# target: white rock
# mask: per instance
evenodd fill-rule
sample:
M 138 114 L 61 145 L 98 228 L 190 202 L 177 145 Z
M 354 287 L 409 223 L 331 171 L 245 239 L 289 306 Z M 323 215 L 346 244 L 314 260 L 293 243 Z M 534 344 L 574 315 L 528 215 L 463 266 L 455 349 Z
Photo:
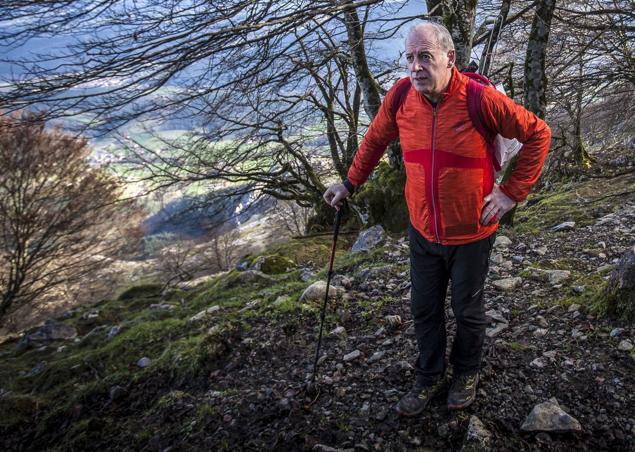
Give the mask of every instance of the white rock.
M 323 301 L 326 295 L 326 281 L 317 281 L 309 286 L 300 297 L 300 302 L 319 302 Z M 343 295 L 345 291 L 341 288 L 336 286 L 331 285 L 329 288 L 329 298 L 332 299 L 337 298 Z
M 503 255 L 501 253 L 497 253 L 490 259 L 491 261 L 492 262 L 496 264 L 502 264 L 504 261 Z
M 536 328 L 538 329 L 534 330 L 533 335 L 535 337 L 543 337 L 547 334 L 548 330 L 544 328 Z
M 577 311 L 580 309 L 580 305 L 574 303 L 569 306 L 568 311 L 569 313 Z
M 626 339 L 621 341 L 618 346 L 618 349 L 622 351 L 631 351 L 634 347 L 634 346 L 630 341 Z
M 492 282 L 492 285 L 497 289 L 503 291 L 511 291 L 515 289 L 520 286 L 522 282 L 522 278 L 518 277 L 509 277 L 511 278 L 506 278 L 498 280 Z
M 151 360 L 147 357 L 143 357 L 137 361 L 136 365 L 141 368 L 145 368 L 149 366 L 151 364 Z
M 578 432 L 582 430 L 582 427 L 578 421 L 560 408 L 559 404 L 555 398 L 551 399 L 534 407 L 531 412 L 525 420 L 521 427 L 522 431 L 534 431 L 557 432 L 563 433 L 566 432 Z
M 500 249 L 509 248 L 510 245 L 511 247 L 512 242 L 509 238 L 503 235 L 499 235 L 496 239 L 494 245 L 495 248 Z
M 530 366 L 541 369 L 547 366 L 543 359 L 539 357 L 540 358 L 535 358 L 530 364 Z
M 330 332 L 329 333 L 330 336 L 344 337 L 348 334 L 343 326 L 338 326 Z

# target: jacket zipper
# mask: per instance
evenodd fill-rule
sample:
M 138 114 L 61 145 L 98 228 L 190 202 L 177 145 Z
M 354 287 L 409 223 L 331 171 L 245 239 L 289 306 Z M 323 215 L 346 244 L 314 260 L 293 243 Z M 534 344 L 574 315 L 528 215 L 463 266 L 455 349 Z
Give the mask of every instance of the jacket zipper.
M 437 215 L 435 199 L 435 138 L 436 132 L 437 114 L 437 110 L 438 104 L 432 107 L 433 113 L 432 138 L 431 152 L 432 156 L 431 169 L 431 187 L 432 203 L 434 222 L 434 230 L 437 243 L 440 243 L 438 228 Z

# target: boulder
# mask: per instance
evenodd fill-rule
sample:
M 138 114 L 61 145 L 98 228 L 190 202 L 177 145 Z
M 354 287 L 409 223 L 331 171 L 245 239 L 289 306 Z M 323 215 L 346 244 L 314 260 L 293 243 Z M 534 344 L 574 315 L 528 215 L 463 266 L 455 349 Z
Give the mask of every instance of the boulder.
M 509 278 L 505 278 L 497 280 L 492 282 L 492 285 L 497 289 L 503 291 L 511 291 L 519 287 L 523 280 L 519 277 L 511 277 Z
M 377 225 L 368 229 L 361 231 L 355 243 L 352 248 L 351 252 L 356 252 L 369 251 L 378 245 L 381 241 L 385 239 L 386 234 L 384 230 L 381 225 Z
M 326 281 L 317 281 L 309 286 L 303 293 L 300 298 L 300 302 L 322 302 L 326 295 Z M 343 289 L 332 285 L 330 285 L 329 290 L 329 299 L 335 299 L 341 297 L 345 292 Z
M 466 452 L 487 451 L 491 450 L 491 443 L 492 435 L 485 427 L 478 417 L 472 415 L 470 418 L 467 432 L 465 440 L 461 449 L 461 452 Z
M 580 423 L 574 418 L 560 408 L 556 398 L 552 398 L 547 401 L 539 404 L 534 407 L 520 428 L 524 431 L 541 432 L 554 432 L 558 433 L 573 432 L 578 432 L 582 430 Z
M 512 241 L 507 237 L 503 235 L 498 235 L 500 236 L 497 236 L 495 241 L 494 246 L 497 249 L 505 249 L 510 247 L 512 243 Z
M 612 272 L 605 290 L 605 294 L 607 301 L 607 311 L 611 316 L 622 317 L 631 321 L 635 321 L 635 244 L 621 257 L 617 265 Z
M 285 273 L 295 268 L 297 266 L 294 262 L 287 258 L 276 254 L 277 255 L 270 255 L 260 256 L 254 261 L 252 266 L 253 270 L 259 271 L 265 274 L 278 274 Z
M 54 320 L 47 320 L 44 325 L 38 328 L 34 331 L 22 337 L 15 348 L 18 352 L 30 348 L 37 348 L 56 340 L 70 340 L 76 338 L 78 333 L 73 327 L 58 322 Z

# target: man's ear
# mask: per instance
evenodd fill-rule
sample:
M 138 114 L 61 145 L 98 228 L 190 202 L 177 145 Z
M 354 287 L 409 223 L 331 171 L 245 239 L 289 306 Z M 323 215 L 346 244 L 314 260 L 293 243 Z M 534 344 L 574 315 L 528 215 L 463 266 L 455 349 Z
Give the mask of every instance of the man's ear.
M 455 63 L 455 56 L 456 58 L 455 50 L 449 50 L 448 53 L 448 57 L 449 61 L 448 64 L 448 68 L 451 68 Z

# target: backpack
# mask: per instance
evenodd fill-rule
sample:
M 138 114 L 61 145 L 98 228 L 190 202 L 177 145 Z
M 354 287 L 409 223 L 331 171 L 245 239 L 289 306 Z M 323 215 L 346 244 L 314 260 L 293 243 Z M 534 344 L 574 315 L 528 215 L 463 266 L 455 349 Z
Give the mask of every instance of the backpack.
M 522 143 L 515 139 L 508 139 L 495 132 L 488 129 L 484 120 L 481 108 L 481 101 L 484 86 L 491 86 L 505 94 L 503 87 L 494 85 L 487 77 L 473 72 L 463 72 L 463 74 L 469 77 L 467 97 L 468 109 L 469 114 L 474 127 L 485 140 L 492 159 L 492 162 L 497 174 L 501 173 L 506 167 L 512 158 L 518 153 L 522 146 Z M 411 86 L 411 82 L 409 78 L 398 87 L 392 102 L 392 111 L 395 115 L 399 107 L 403 104 Z

